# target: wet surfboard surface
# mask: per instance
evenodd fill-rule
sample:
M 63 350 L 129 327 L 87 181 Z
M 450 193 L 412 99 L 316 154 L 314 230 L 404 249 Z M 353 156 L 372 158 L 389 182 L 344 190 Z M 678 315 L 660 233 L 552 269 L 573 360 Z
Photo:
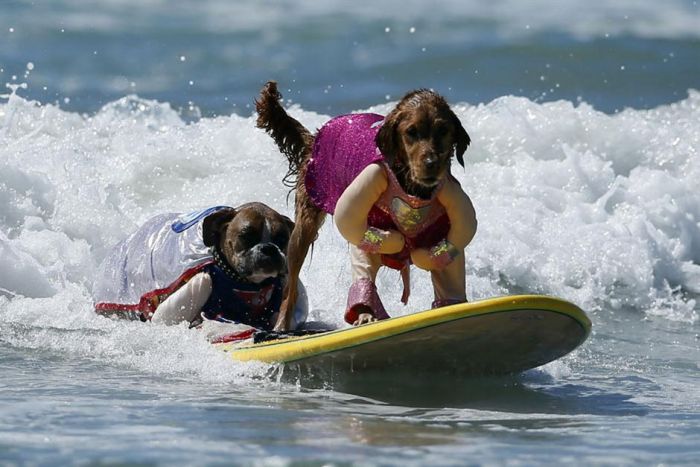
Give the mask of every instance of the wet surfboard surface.
M 381 371 L 409 372 L 416 375 L 445 374 L 478 376 L 514 374 L 546 364 L 567 354 L 582 344 L 590 334 L 591 322 L 584 312 L 574 304 L 554 297 L 535 295 L 515 295 L 494 298 L 433 309 L 355 327 L 302 336 L 287 337 L 258 343 L 238 342 L 215 344 L 218 348 L 230 354 L 233 359 L 241 361 L 257 361 L 288 364 L 311 372 L 357 374 Z

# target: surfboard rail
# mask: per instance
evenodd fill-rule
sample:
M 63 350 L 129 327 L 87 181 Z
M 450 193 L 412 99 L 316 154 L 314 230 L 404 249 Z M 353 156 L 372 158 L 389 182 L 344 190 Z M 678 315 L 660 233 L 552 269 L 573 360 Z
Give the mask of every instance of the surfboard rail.
M 529 320 L 542 320 L 542 312 L 561 315 L 577 323 L 580 328 L 572 342 L 567 342 L 566 347 L 558 353 L 569 352 L 586 340 L 591 330 L 591 321 L 579 307 L 567 301 L 553 297 L 541 295 L 512 295 L 458 304 L 397 317 L 357 327 L 341 329 L 325 333 L 279 339 L 255 344 L 247 343 L 233 343 L 217 344 L 218 348 L 229 353 L 233 359 L 240 361 L 259 361 L 273 363 L 291 363 L 326 355 L 331 355 L 379 341 L 392 339 L 405 334 L 471 318 L 509 313 L 509 320 L 515 328 Z M 555 353 L 555 358 L 562 356 Z

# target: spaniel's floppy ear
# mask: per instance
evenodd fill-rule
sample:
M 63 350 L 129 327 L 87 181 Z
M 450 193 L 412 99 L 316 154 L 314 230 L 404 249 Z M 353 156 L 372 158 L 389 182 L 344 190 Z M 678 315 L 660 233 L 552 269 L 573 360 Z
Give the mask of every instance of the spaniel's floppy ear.
M 463 127 L 458 117 L 450 109 L 451 119 L 454 128 L 455 140 L 454 147 L 457 160 L 462 167 L 464 167 L 464 163 L 463 154 L 467 149 L 471 141 L 470 137 L 466 131 Z
M 236 210 L 232 208 L 223 208 L 209 215 L 203 220 L 202 229 L 202 233 L 203 241 L 205 246 L 212 246 L 217 245 L 226 228 L 227 223 L 234 218 L 236 214 Z
M 395 109 L 385 117 L 384 121 L 375 138 L 375 143 L 390 166 L 393 162 L 398 153 L 399 155 L 401 142 L 398 133 L 398 125 L 402 114 L 396 109 Z

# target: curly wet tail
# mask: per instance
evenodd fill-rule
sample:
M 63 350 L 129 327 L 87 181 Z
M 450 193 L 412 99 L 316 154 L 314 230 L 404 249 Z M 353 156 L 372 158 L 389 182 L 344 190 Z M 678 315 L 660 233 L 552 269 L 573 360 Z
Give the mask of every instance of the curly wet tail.
M 282 153 L 286 156 L 289 164 L 289 169 L 282 182 L 291 189 L 295 187 L 303 165 L 310 153 L 313 143 L 313 136 L 300 122 L 288 115 L 280 103 L 281 95 L 277 89 L 276 81 L 268 81 L 262 89 L 259 97 L 255 102 L 258 114 L 257 121 L 257 127 L 263 129 L 272 137 Z

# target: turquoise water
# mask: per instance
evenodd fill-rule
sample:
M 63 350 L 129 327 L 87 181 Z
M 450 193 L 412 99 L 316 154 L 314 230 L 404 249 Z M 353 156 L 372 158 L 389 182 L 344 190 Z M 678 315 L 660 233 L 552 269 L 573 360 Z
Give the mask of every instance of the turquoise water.
M 111 0 L 92 5 L 82 1 L 26 2 L 0 2 L 0 84 L 0 164 L 0 462 L 4 465 L 136 464 L 535 465 L 565 463 L 588 465 L 694 465 L 700 455 L 700 318 L 700 196 L 697 188 L 700 175 L 700 9 L 694 1 L 650 2 L 475 2 L 301 2 L 155 1 Z M 585 345 L 560 361 L 510 378 L 468 380 L 435 376 L 429 383 L 404 374 L 321 389 L 275 366 L 234 363 L 186 328 L 115 322 L 93 315 L 90 292 L 94 272 L 109 248 L 155 213 L 258 200 L 291 214 L 282 180 L 286 165 L 268 137 L 255 128 L 251 105 L 263 82 L 277 79 L 294 116 L 313 129 L 334 115 L 355 110 L 388 111 L 406 90 L 430 86 L 446 96 L 472 137 L 466 168 L 454 171 L 478 210 L 479 232 L 467 251 L 468 296 L 473 300 L 512 293 L 545 293 L 568 299 L 588 311 L 594 331 Z M 339 325 L 350 278 L 346 244 L 328 221 L 301 276 L 309 291 L 313 319 Z M 428 277 L 416 270 L 410 305 L 399 306 L 399 278 L 388 270 L 379 277 L 380 292 L 393 316 L 424 310 L 433 298 Z
M 77 112 L 93 112 L 106 103 L 132 93 L 170 103 L 173 107 L 186 110 L 194 105 L 205 115 L 249 114 L 253 96 L 267 79 L 277 79 L 288 91 L 286 97 L 308 109 L 335 115 L 397 99 L 414 87 L 434 87 L 452 102 L 482 103 L 506 95 L 519 95 L 538 102 L 564 99 L 574 102 L 582 100 L 607 113 L 627 107 L 648 108 L 685 98 L 688 89 L 698 89 L 698 4 L 693 1 L 666 1 L 662 9 L 652 1 L 595 2 L 584 5 L 571 0 L 554 3 L 540 0 L 526 4 L 512 0 L 485 5 L 481 2 L 452 0 L 433 5 L 428 2 L 343 2 L 283 1 L 274 3 L 183 0 L 171 5 L 161 1 L 110 0 L 96 6 L 80 1 L 33 2 L 12 0 L 3 2 L 0 30 L 4 82 L 22 81 L 30 85 L 25 95 Z M 31 61 L 34 69 L 23 78 Z

